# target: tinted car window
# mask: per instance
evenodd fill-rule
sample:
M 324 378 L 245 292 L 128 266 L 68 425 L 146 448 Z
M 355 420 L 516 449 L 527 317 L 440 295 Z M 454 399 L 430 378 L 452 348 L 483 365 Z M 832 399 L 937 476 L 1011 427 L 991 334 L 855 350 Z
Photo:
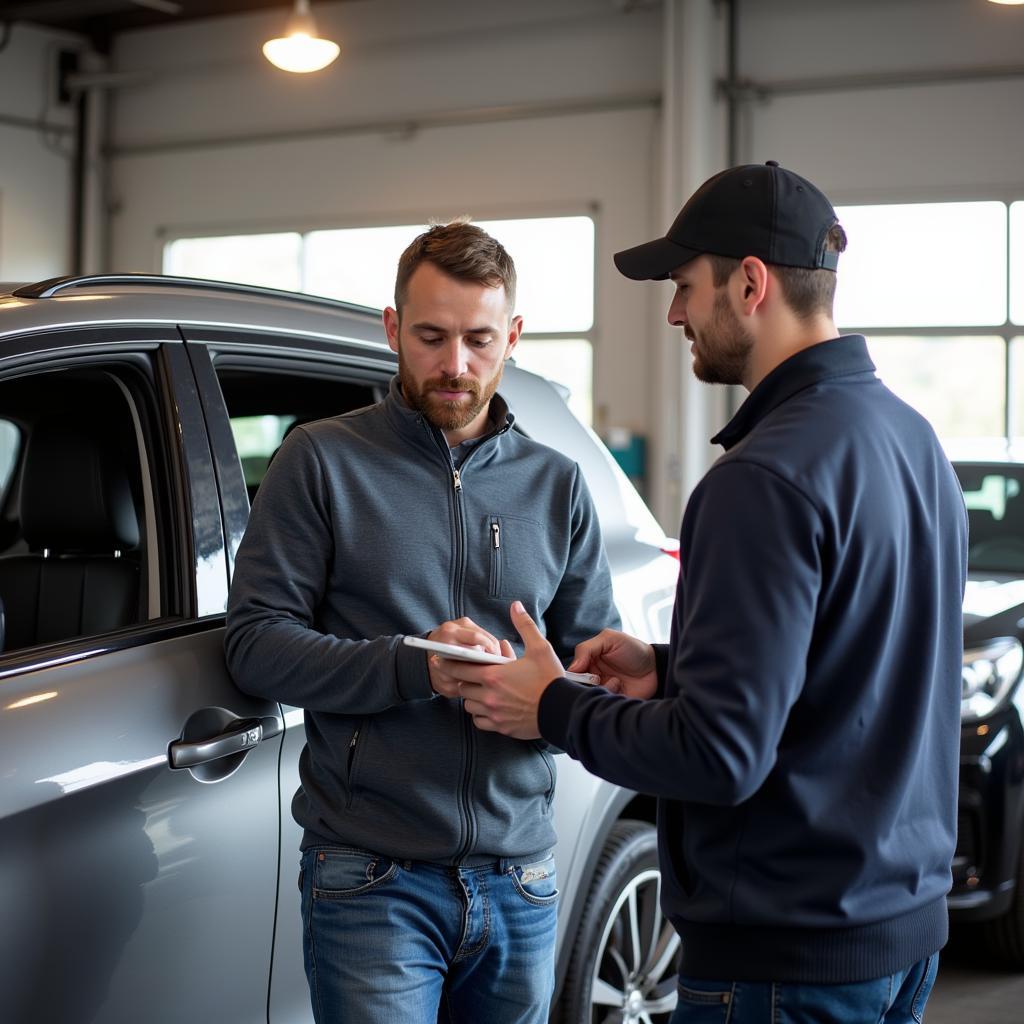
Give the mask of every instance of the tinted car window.
M 968 560 L 970 570 L 1016 573 L 1024 573 L 1024 474 L 1015 467 L 986 467 L 957 465 L 957 471 L 964 493 L 969 522 L 969 544 Z
M 0 534 L 0 594 L 5 610 L 4 652 L 106 633 L 161 616 L 165 603 L 154 491 L 156 487 L 142 424 L 154 420 L 133 370 L 92 365 L 86 368 L 23 375 L 0 381 L 0 415 L 19 439 L 10 449 L 9 485 L 4 492 Z
M 321 375 L 312 367 L 305 371 L 297 361 L 288 371 L 279 366 L 261 366 L 254 356 L 250 367 L 215 365 L 249 498 L 251 503 L 273 456 L 289 431 L 299 424 L 336 415 L 373 403 L 377 398 L 372 386 Z

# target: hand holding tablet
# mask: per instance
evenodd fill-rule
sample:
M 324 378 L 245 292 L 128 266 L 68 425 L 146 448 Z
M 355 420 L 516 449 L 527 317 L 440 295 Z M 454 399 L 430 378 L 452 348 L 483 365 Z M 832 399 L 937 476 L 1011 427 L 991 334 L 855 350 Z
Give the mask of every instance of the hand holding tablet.
M 406 645 L 422 649 L 455 660 L 488 664 L 503 664 L 516 660 L 475 648 L 428 640 L 418 636 L 406 635 L 403 640 Z M 564 678 L 587 685 L 600 685 L 600 680 L 598 676 L 588 673 L 578 673 L 563 671 Z

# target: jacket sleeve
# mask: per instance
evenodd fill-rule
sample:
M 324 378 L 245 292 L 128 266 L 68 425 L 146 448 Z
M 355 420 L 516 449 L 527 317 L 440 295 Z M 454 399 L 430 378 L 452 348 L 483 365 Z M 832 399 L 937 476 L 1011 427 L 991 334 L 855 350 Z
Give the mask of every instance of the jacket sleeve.
M 273 461 L 255 499 L 246 530 L 236 556 L 228 603 L 225 651 L 229 670 L 238 688 L 253 695 L 316 711 L 349 714 L 373 714 L 407 701 L 433 698 L 427 663 L 421 652 L 402 645 L 403 636 L 383 636 L 368 640 L 341 639 L 318 629 L 317 612 L 326 590 L 333 553 L 333 533 L 330 498 L 315 445 L 301 427 L 292 432 Z
M 573 659 L 577 644 L 595 635 L 605 628 L 619 628 L 620 621 L 614 598 L 610 572 L 601 534 L 600 525 L 592 499 L 578 465 L 573 476 L 571 492 L 571 528 L 569 552 L 560 584 L 544 615 L 546 636 L 565 665 Z
M 739 804 L 759 789 L 773 767 L 788 714 L 803 688 L 821 578 L 822 523 L 814 504 L 792 484 L 757 464 L 730 461 L 713 468 L 694 492 L 685 514 L 681 539 L 682 563 L 675 610 L 676 626 L 666 668 L 668 696 L 638 701 L 558 680 L 543 693 L 539 716 L 542 735 L 607 780 L 656 796 L 724 806 Z

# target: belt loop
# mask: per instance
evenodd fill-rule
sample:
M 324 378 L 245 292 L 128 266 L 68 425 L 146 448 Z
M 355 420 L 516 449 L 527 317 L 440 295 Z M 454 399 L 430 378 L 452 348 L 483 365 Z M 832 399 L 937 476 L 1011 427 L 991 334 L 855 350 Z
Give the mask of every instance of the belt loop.
M 496 870 L 501 874 L 509 873 L 514 866 L 514 862 L 511 858 L 503 857 L 496 862 Z

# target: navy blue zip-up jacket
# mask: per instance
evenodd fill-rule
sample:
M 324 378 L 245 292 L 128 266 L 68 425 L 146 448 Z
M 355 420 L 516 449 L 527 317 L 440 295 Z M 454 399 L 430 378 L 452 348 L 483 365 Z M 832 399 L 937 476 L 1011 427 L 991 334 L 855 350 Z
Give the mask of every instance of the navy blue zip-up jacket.
M 609 780 L 659 797 L 659 836 L 664 908 L 683 939 L 682 973 L 707 978 L 842 984 L 889 975 L 938 950 L 947 938 L 946 896 L 955 845 L 963 595 L 966 572 L 966 514 L 959 486 L 929 424 L 878 381 L 862 336 L 847 336 L 807 348 L 779 365 L 761 382 L 715 441 L 726 448 L 687 502 L 681 533 L 681 566 L 671 644 L 657 651 L 661 688 L 654 700 L 633 700 L 559 680 L 546 689 L 539 708 L 542 735 Z

